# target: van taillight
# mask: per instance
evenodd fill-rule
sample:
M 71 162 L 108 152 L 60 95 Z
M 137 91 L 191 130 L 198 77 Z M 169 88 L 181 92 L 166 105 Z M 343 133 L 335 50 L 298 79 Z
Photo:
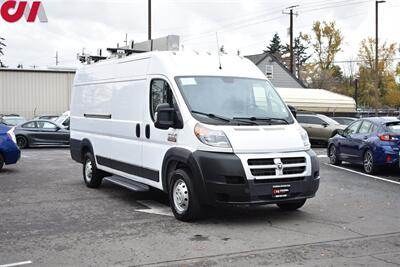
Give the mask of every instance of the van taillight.
M 395 141 L 399 140 L 399 137 L 398 136 L 394 136 L 389 134 L 383 134 L 379 135 L 380 140 L 383 141 Z

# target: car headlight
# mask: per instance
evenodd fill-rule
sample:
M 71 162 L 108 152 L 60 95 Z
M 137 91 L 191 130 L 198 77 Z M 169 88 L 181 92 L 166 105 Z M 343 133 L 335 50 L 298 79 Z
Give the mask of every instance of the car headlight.
M 306 148 L 310 148 L 311 146 L 307 132 L 301 127 L 300 126 L 299 130 L 303 143 Z
M 206 127 L 200 124 L 196 124 L 194 131 L 195 134 L 198 139 L 203 143 L 210 146 L 225 148 L 231 148 L 231 145 L 227 137 L 223 131 L 219 130 L 213 130 Z
M 15 143 L 16 143 L 16 137 L 14 133 L 14 128 L 11 128 L 7 133 L 7 134 L 11 140 Z

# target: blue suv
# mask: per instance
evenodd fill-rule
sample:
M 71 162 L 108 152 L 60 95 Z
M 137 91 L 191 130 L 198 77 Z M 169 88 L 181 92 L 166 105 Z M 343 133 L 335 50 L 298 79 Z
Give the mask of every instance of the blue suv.
M 392 117 L 376 117 L 372 118 L 366 118 L 360 119 L 352 123 L 343 131 L 339 131 L 337 135 L 329 139 L 328 150 L 328 154 L 331 164 L 338 165 L 343 161 L 359 164 L 363 165 L 365 173 L 370 174 L 376 173 L 381 167 L 388 166 L 399 167 L 400 143 L 400 119 Z
M 0 171 L 3 167 L 5 163 L 6 165 L 10 164 L 14 164 L 19 160 L 20 156 L 20 151 L 16 144 L 16 139 L 12 129 L 2 124 L 0 124 Z

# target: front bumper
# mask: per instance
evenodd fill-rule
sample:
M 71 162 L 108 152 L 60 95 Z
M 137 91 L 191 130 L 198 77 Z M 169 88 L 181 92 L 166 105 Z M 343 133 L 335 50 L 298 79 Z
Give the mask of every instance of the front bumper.
M 217 153 L 198 151 L 194 152 L 193 155 L 199 167 L 204 183 L 206 197 L 201 199 L 205 199 L 207 204 L 216 205 L 246 205 L 269 204 L 314 197 L 319 187 L 319 166 L 317 158 L 314 152 L 312 150 L 305 152 L 308 155 L 309 163 L 306 170 L 307 176 L 299 175 L 297 178 L 296 175 L 292 175 L 288 178 L 279 177 L 271 179 L 254 179 L 254 177 L 249 177 L 248 171 L 240 158 L 236 154 Z M 273 195 L 273 189 L 282 186 L 290 189 L 285 197 Z

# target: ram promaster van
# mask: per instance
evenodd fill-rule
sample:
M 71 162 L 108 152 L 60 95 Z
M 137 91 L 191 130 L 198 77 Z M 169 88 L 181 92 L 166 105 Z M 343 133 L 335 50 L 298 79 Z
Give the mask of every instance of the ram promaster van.
M 260 70 L 247 59 L 237 56 L 221 55 L 220 61 L 216 55 L 169 51 L 141 53 L 120 59 L 112 59 L 86 66 L 77 71 L 73 87 L 71 109 L 71 154 L 73 159 L 83 164 L 83 177 L 87 187 L 96 188 L 105 180 L 136 191 L 147 190 L 151 187 L 159 189 L 168 194 L 172 210 L 176 218 L 183 221 L 194 220 L 200 216 L 204 207 L 208 205 L 276 204 L 283 210 L 294 210 L 302 207 L 307 199 L 314 197 L 319 185 L 319 164 L 315 153 L 311 150 L 307 134 L 296 121 L 289 109 Z

